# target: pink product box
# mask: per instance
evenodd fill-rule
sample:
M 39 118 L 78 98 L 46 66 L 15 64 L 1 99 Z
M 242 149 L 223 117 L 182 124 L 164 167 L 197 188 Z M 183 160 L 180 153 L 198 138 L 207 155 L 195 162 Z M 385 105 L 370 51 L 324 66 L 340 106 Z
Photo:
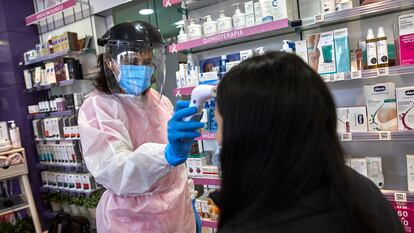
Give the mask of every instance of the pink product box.
M 414 13 L 411 14 L 403 15 L 398 18 L 399 25 L 400 43 L 400 61 L 401 65 L 407 65 L 414 64 Z

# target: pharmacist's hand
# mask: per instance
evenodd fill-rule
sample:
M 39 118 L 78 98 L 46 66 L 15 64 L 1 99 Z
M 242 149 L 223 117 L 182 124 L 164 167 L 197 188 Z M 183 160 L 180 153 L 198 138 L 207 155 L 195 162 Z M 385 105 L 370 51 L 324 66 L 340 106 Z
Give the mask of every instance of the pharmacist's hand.
M 189 108 L 189 101 L 178 101 L 176 105 L 176 111 L 168 123 L 168 140 L 169 142 L 166 148 L 165 155 L 166 159 L 171 166 L 177 166 L 183 163 L 187 160 L 189 154 L 193 143 L 195 138 L 200 136 L 200 134 L 197 130 L 204 127 L 203 123 L 191 121 L 183 121 L 184 118 L 191 116 L 197 112 L 197 108 L 193 107 Z

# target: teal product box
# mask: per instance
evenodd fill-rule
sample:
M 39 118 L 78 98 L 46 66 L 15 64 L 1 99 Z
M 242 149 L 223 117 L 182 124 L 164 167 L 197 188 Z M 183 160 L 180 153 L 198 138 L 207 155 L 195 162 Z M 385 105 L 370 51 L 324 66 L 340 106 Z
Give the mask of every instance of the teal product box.
M 350 59 L 349 40 L 349 36 L 347 27 L 342 29 L 339 29 L 334 31 L 335 53 L 336 61 L 337 73 L 341 73 L 350 72 Z
M 318 73 L 322 75 L 325 74 L 331 74 L 336 73 L 336 63 L 335 50 L 334 39 L 334 35 L 333 31 L 328 31 L 330 32 L 325 32 L 318 35 L 320 36 L 319 41 L 318 48 L 320 52 L 319 58 Z

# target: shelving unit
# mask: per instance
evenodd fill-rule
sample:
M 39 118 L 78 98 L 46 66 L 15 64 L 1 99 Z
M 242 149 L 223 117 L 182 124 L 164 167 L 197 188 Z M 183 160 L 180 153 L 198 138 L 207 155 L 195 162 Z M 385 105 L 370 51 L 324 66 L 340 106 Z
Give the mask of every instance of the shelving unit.
M 202 219 L 202 225 L 203 227 L 214 228 L 218 228 L 218 223 L 215 221 L 213 221 Z
M 95 53 L 95 50 L 93 49 L 88 49 L 86 50 L 74 51 L 70 50 L 66 50 L 53 53 L 45 56 L 39 57 L 37 58 L 24 63 L 24 66 L 30 66 L 36 64 L 41 63 L 52 60 L 62 57 L 69 56 L 77 56 L 86 54 Z
M 191 177 L 191 178 L 194 182 L 195 185 L 211 185 L 220 186 L 221 184 L 221 179 L 219 178 L 202 177 Z
M 76 80 L 72 79 L 71 80 L 67 80 L 61 81 L 56 84 L 52 85 L 44 85 L 36 87 L 30 89 L 26 89 L 23 91 L 29 93 L 39 91 L 49 90 L 54 87 L 60 87 L 72 85 L 74 84 Z
M 41 192 L 48 193 L 59 193 L 70 196 L 79 197 L 88 197 L 93 193 L 101 189 L 91 190 L 85 190 L 71 189 L 65 188 L 51 187 L 43 186 L 41 187 L 40 188 Z
M 56 164 L 42 163 L 38 163 L 40 164 L 36 164 L 36 168 L 40 170 L 63 171 L 61 172 L 78 172 L 82 173 L 83 172 L 88 172 L 87 168 L 85 164 Z
M 76 113 L 76 111 L 72 110 L 67 110 L 65 111 L 61 111 L 45 113 L 41 113 L 29 115 L 28 116 L 27 118 L 30 119 L 42 119 L 50 117 L 63 117 L 70 116 Z
M 399 141 L 410 140 L 408 141 L 414 140 L 414 131 L 397 131 L 393 132 L 387 131 L 384 131 L 380 132 L 366 132 L 344 133 L 339 133 L 338 135 L 341 141 L 345 142 L 360 141 Z
M 36 142 L 52 142 L 67 141 L 78 141 L 81 139 L 79 138 L 63 138 L 55 139 L 51 138 L 47 138 L 45 139 L 35 139 Z

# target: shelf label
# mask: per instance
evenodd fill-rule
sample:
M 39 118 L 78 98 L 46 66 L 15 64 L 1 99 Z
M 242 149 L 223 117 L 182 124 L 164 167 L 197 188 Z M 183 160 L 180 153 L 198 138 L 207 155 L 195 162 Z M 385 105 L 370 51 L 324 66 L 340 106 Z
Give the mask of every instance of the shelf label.
M 389 131 L 381 131 L 383 132 L 379 132 L 379 140 L 385 140 L 383 141 L 390 140 L 391 140 L 391 132 Z
M 55 14 L 63 11 L 76 5 L 78 1 L 74 0 L 67 0 L 65 1 L 60 3 L 54 6 L 43 10 L 29 16 L 28 16 L 25 18 L 26 26 L 36 23 L 46 18 Z
M 325 15 L 323 14 L 319 14 L 321 15 L 315 15 L 314 18 L 314 24 L 320 23 L 325 21 Z
M 352 141 L 353 140 L 352 135 L 352 133 L 342 133 L 341 138 L 342 141 Z
M 326 75 L 321 75 L 322 78 L 324 82 L 331 82 L 331 74 L 324 74 Z
M 362 77 L 362 71 L 358 70 L 360 71 L 355 71 L 351 72 L 351 79 L 361 79 Z
M 341 81 L 345 80 L 345 73 L 335 73 L 334 76 L 334 81 Z
M 407 202 L 407 194 L 405 193 L 394 193 L 394 200 L 397 202 Z
M 387 67 L 383 67 L 385 68 L 378 68 L 377 71 L 377 76 L 389 76 L 389 68 Z

